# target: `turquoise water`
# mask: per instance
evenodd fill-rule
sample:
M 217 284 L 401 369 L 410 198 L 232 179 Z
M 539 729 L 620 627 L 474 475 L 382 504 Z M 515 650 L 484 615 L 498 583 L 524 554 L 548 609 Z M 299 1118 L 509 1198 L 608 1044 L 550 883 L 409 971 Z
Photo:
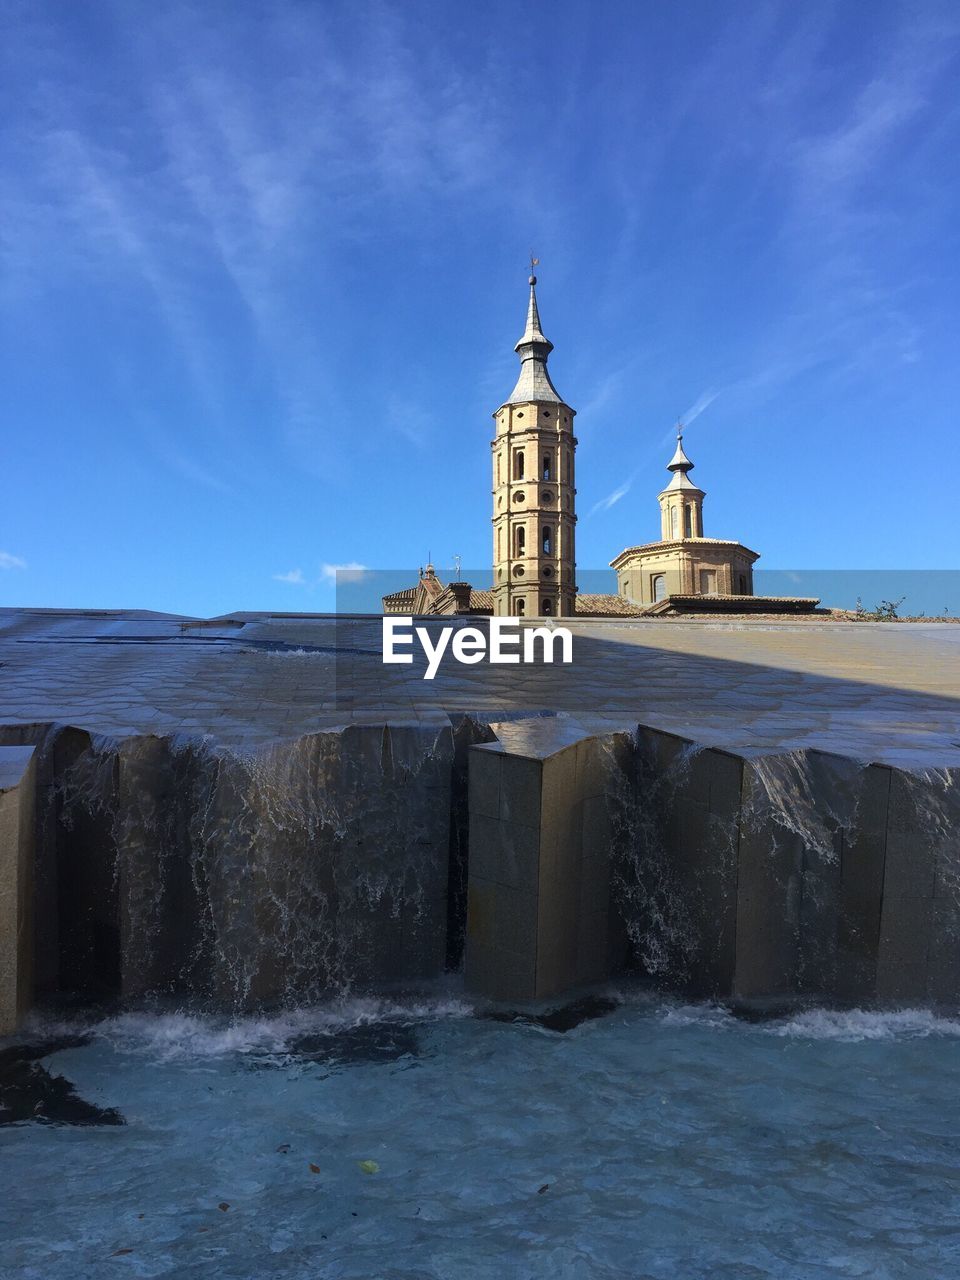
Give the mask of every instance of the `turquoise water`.
M 538 1025 L 488 1021 L 454 996 L 442 995 L 415 1005 L 358 1000 L 279 1017 L 233 1022 L 174 1014 L 128 1014 L 88 1027 L 89 1041 L 46 1057 L 40 1065 L 69 1079 L 88 1104 L 118 1109 L 127 1123 L 101 1126 L 18 1123 L 0 1127 L 3 1277 L 166 1276 L 481 1280 L 529 1276 L 554 1280 L 719 1277 L 952 1277 L 960 1273 L 960 1024 L 920 1012 L 888 1014 L 810 1012 L 779 1023 L 746 1024 L 717 1009 L 632 997 L 614 1011 L 561 1034 Z

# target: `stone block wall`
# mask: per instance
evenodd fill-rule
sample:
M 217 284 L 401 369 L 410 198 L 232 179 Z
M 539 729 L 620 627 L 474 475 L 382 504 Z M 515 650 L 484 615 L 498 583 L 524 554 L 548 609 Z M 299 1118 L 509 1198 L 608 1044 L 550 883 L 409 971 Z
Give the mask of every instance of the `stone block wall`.
M 526 755 L 506 751 L 501 744 L 473 747 L 470 754 L 470 854 L 465 972 L 467 989 L 501 1002 L 543 1001 L 607 977 L 620 963 L 617 952 L 620 935 L 611 917 L 612 817 L 607 797 L 618 763 L 618 739 L 587 738 L 555 751 L 529 749 Z
M 672 734 L 640 726 L 636 734 L 590 737 L 553 751 L 503 745 L 473 748 L 470 763 L 470 863 L 466 974 L 468 989 L 502 1002 L 549 1000 L 629 968 L 637 969 L 662 988 L 726 1001 L 761 1012 L 805 1001 L 877 1005 L 960 1005 L 960 778 L 949 770 L 915 773 L 812 750 L 746 755 L 705 748 Z
M 638 733 L 631 796 L 612 799 L 621 816 L 614 855 L 618 896 L 638 967 L 666 986 L 759 1008 L 804 999 L 863 1004 L 960 1004 L 960 779 L 949 770 L 916 773 L 815 751 L 743 756 L 702 749 L 690 741 L 641 727 Z
M 0 747 L 0 1036 L 14 1032 L 33 1001 L 33 877 L 36 768 L 33 749 L 28 746 Z

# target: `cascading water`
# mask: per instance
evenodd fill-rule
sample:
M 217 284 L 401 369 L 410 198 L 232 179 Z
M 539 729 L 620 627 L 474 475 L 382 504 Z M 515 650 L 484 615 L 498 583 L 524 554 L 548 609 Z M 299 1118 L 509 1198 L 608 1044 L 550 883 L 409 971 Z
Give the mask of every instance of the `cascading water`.
M 187 996 L 230 1008 L 302 1003 L 387 982 L 415 983 L 444 972 L 452 891 L 462 900 L 465 859 L 465 752 L 470 742 L 492 737 L 487 727 L 461 717 L 453 724 L 351 727 L 240 752 L 198 738 L 142 736 L 115 741 L 66 731 L 43 737 L 44 768 L 52 779 L 38 861 L 59 902 L 60 940 L 45 995 L 59 988 L 88 997 L 116 996 L 135 1002 L 151 996 Z M 451 864 L 458 884 L 448 885 Z
M 960 857 L 956 777 L 949 771 L 909 771 L 873 765 L 814 750 L 740 756 L 708 749 L 643 727 L 634 738 L 632 767 L 610 771 L 615 893 L 637 965 L 659 985 L 719 997 L 758 1001 L 796 998 L 889 1003 L 908 996 L 955 1006 L 956 964 L 952 958 L 960 929 Z
M 660 987 L 716 996 L 728 990 L 732 979 L 739 810 L 731 791 L 739 788 L 739 766 L 731 757 L 705 750 L 697 744 L 641 727 L 632 738 L 630 763 L 608 771 L 610 786 L 608 794 L 614 836 L 612 849 L 614 906 L 623 920 L 635 964 Z

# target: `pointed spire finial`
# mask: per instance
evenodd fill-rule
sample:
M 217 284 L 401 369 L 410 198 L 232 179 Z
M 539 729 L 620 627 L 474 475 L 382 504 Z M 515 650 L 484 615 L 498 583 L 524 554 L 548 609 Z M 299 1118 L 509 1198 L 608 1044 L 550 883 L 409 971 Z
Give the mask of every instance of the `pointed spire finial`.
M 529 348 L 531 354 L 544 361 L 553 347 L 542 331 L 536 294 L 537 277 L 532 273 L 529 278 L 530 289 L 526 325 L 524 333 L 514 349 L 524 358 L 523 348 Z M 531 272 L 533 266 L 539 263 L 539 259 L 531 255 Z
M 561 398 L 554 387 L 546 368 L 547 359 L 554 346 L 542 331 L 536 292 L 537 277 L 531 273 L 540 260 L 531 251 L 530 258 L 529 295 L 525 331 L 514 347 L 521 360 L 521 371 L 513 391 L 505 403 L 521 403 L 542 401 L 560 403 Z
M 677 445 L 673 456 L 667 466 L 670 471 L 683 473 L 684 477 L 687 472 L 693 468 L 693 464 L 687 456 L 683 448 L 683 422 L 678 418 L 677 427 Z

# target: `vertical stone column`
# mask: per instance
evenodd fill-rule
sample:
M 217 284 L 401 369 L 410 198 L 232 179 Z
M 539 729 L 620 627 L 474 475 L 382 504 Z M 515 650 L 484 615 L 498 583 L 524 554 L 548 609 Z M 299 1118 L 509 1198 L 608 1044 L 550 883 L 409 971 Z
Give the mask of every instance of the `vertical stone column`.
M 736 961 L 738 856 L 743 763 L 739 757 L 718 750 L 701 748 L 691 740 L 641 725 L 637 735 L 637 767 L 631 811 L 624 814 L 624 833 L 617 852 L 623 904 L 638 959 L 649 972 L 667 979 L 672 986 L 696 996 L 726 997 L 731 990 Z
M 16 1030 L 22 1017 L 29 1009 L 33 995 L 33 886 L 35 787 L 34 748 L 26 746 L 0 747 L 0 1034 L 10 1034 Z
M 556 751 L 528 748 L 523 755 L 505 750 L 502 744 L 475 746 L 469 752 L 469 878 L 465 974 L 468 990 L 495 1000 L 514 1002 L 543 1000 L 608 976 L 610 943 L 610 851 L 612 840 L 605 790 L 604 740 L 591 737 Z
M 881 913 L 876 971 L 877 1000 L 885 1006 L 932 1003 L 956 1009 L 960 988 L 960 771 L 951 769 L 919 771 L 891 768 L 887 815 Z

